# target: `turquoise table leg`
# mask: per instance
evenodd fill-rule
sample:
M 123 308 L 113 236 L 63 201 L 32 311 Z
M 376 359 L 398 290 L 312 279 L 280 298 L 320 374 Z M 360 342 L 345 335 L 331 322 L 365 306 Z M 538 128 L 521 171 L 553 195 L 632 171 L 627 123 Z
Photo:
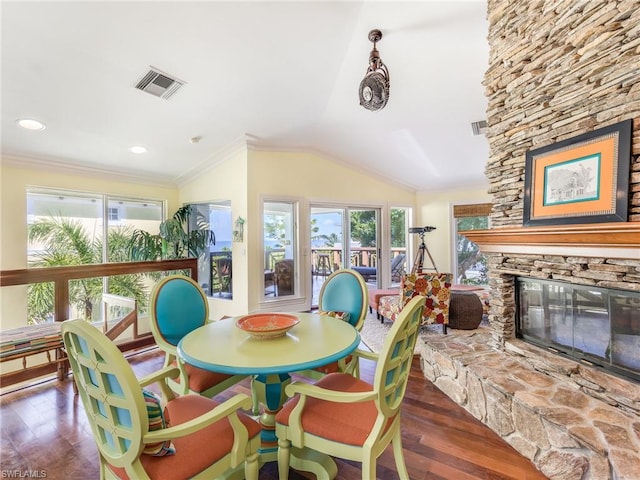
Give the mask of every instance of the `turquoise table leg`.
M 262 428 L 261 437 L 261 446 L 259 450 L 261 461 L 277 461 L 277 438 L 275 432 L 275 416 L 282 407 L 287 398 L 284 390 L 287 385 L 291 383 L 291 377 L 287 374 L 272 374 L 270 375 L 256 375 L 253 381 L 254 391 L 259 401 L 264 407 L 264 411 L 259 420 Z

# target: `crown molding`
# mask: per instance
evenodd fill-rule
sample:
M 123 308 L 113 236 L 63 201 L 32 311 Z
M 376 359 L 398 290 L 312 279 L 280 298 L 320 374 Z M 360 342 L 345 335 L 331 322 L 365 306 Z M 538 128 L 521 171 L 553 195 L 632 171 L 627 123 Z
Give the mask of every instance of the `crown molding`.
M 118 171 L 101 166 L 77 163 L 65 160 L 13 155 L 2 155 L 2 164 L 11 167 L 36 169 L 49 172 L 76 175 L 82 175 L 123 182 L 149 185 L 165 187 L 177 187 L 175 180 L 171 177 L 166 175 L 156 174 L 145 171 L 130 169 Z
M 174 179 L 178 187 L 182 187 L 187 184 L 195 180 L 200 176 L 226 161 L 233 156 L 249 147 L 251 136 L 246 134 L 237 138 L 233 141 L 208 155 L 200 162 L 196 165 Z

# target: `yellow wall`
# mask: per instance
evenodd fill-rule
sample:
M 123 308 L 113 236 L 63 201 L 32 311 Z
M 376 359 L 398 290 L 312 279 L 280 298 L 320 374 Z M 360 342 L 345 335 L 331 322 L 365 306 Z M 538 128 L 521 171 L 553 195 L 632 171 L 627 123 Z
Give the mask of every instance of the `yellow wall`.
M 0 226 L 0 265 L 2 269 L 24 268 L 26 264 L 26 187 L 34 186 L 133 196 L 167 201 L 167 215 L 171 215 L 182 203 L 231 200 L 232 218 L 242 217 L 246 220 L 244 242 L 233 244 L 233 301 L 210 298 L 211 318 L 217 319 L 225 315 L 238 315 L 263 309 L 262 278 L 249 272 L 262 272 L 261 205 L 265 197 L 289 198 L 300 202 L 302 222 L 299 226 L 303 262 L 308 262 L 308 208 L 311 203 L 332 203 L 381 208 L 385 220 L 390 207 L 411 207 L 415 209 L 415 225 L 432 225 L 438 228 L 426 236 L 426 242 L 440 271 L 452 271 L 452 248 L 451 210 L 453 204 L 486 202 L 491 200 L 484 188 L 418 194 L 312 153 L 273 152 L 257 151 L 243 147 L 179 188 L 137 184 L 84 175 L 42 171 L 37 169 L 3 165 L 0 169 L 1 191 Z M 23 311 L 26 303 L 23 295 L 16 296 L 13 286 L 11 295 L 6 287 L 0 310 L 3 329 L 12 328 L 5 319 L 16 319 L 17 327 L 26 316 Z M 302 285 L 310 284 L 309 267 L 300 272 Z M 311 299 L 303 298 L 293 307 L 308 308 Z M 382 222 L 383 238 L 390 227 Z M 411 236 L 414 243 L 418 236 Z
M 239 217 L 247 220 L 247 161 L 246 148 L 242 148 L 210 169 L 198 175 L 198 178 L 180 186 L 180 204 L 213 201 L 230 200 L 233 222 Z M 213 297 L 209 298 L 210 310 L 210 318 L 217 320 L 223 316 L 234 316 L 243 314 L 248 311 L 248 292 L 246 287 L 248 274 L 246 258 L 246 232 L 252 228 L 247 222 L 245 226 L 245 240 L 242 244 L 234 242 L 232 247 L 233 265 L 232 285 L 233 301 Z
M 301 264 L 309 266 L 300 270 L 300 281 L 302 285 L 310 285 L 311 263 L 308 250 L 310 226 L 308 222 L 309 203 L 317 203 L 332 202 L 354 206 L 378 207 L 382 209 L 382 219 L 388 218 L 388 207 L 406 206 L 415 208 L 415 195 L 412 191 L 388 184 L 381 180 L 323 157 L 309 153 L 248 151 L 248 216 L 249 230 L 247 238 L 248 258 L 248 267 L 250 272 L 261 272 L 263 263 L 261 230 L 261 207 L 264 197 L 275 197 L 288 198 L 300 201 L 301 221 L 299 228 L 302 251 Z M 260 275 L 250 275 L 249 280 L 249 311 L 258 311 L 261 307 L 259 303 L 263 300 Z M 298 303 L 292 302 L 289 309 L 297 309 L 310 308 L 311 298 L 304 298 Z M 389 227 L 383 223 L 383 239 Z
M 454 226 L 453 221 L 453 205 L 481 203 L 490 203 L 492 199 L 484 186 L 476 188 L 468 188 L 443 192 L 427 193 L 417 193 L 417 225 L 422 226 L 428 225 L 436 227 L 435 231 L 425 234 L 425 243 L 434 260 L 439 272 L 453 272 L 453 266 L 454 252 L 452 251 Z M 414 241 L 418 241 L 418 236 L 414 234 Z M 427 263 L 425 258 L 425 267 Z
M 86 175 L 46 171 L 36 168 L 9 166 L 3 163 L 0 168 L 0 269 L 5 270 L 26 268 L 27 256 L 26 191 L 27 187 L 44 187 L 105 194 L 121 195 L 167 201 L 167 214 L 170 215 L 177 208 L 178 192 L 176 187 L 157 186 L 110 180 L 104 177 L 93 177 Z M 23 327 L 26 316 L 26 287 L 5 287 L 0 290 L 0 329 Z

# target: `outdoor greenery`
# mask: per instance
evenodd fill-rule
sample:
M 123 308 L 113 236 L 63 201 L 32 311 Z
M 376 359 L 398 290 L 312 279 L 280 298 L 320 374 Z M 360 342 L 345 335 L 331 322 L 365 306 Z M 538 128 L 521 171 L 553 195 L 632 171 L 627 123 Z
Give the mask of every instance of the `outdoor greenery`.
M 164 221 L 159 225 L 159 234 L 154 234 L 138 229 L 133 232 L 129 247 L 130 259 L 141 261 L 150 260 L 186 258 L 198 258 L 211 245 L 215 245 L 215 234 L 209 227 L 208 220 L 202 215 L 196 212 L 191 205 L 185 205 L 176 211 L 170 219 Z
M 486 258 L 480 251 L 477 245 L 464 236 L 458 233 L 456 243 L 458 264 L 457 273 L 457 283 L 482 285 L 488 283 Z M 463 217 L 457 219 L 457 228 L 459 231 L 463 230 L 484 229 L 488 228 L 488 217 L 484 216 L 478 216 L 474 217 Z M 473 272 L 474 276 L 469 275 Z
M 352 240 L 360 242 L 360 246 L 365 247 L 376 247 L 376 212 L 373 210 L 367 210 L 365 211 L 354 211 L 350 212 L 350 227 Z
M 28 227 L 28 237 L 31 242 L 42 242 L 44 247 L 41 252 L 34 254 L 34 259 L 29 262 L 29 267 L 49 267 L 82 265 L 103 263 L 103 243 L 101 239 L 93 239 L 86 230 L 80 221 L 63 217 L 49 217 L 38 221 Z M 103 289 L 103 278 L 94 278 L 74 280 L 69 283 L 69 302 L 85 320 L 91 320 L 101 312 L 94 312 L 94 306 L 99 305 Z M 50 282 L 30 284 L 28 288 L 28 324 L 42 323 L 51 319 L 54 308 L 54 285 Z M 109 293 L 135 298 L 140 306 L 145 306 L 147 293 L 142 275 L 133 274 L 128 275 L 109 277 Z M 107 258 L 112 262 L 128 260 L 128 246 L 132 233 L 131 227 L 119 227 L 109 229 L 107 243 Z

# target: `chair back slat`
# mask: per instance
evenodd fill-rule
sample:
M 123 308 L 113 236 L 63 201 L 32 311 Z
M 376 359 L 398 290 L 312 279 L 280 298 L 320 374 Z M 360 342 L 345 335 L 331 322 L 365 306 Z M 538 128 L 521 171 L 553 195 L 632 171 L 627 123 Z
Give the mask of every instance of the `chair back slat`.
M 118 348 L 96 328 L 83 320 L 69 320 L 62 323 L 63 339 L 75 381 L 100 452 L 107 462 L 115 466 L 123 466 L 133 463 L 139 457 L 142 447 L 142 432 L 148 430 L 148 423 L 142 391 L 131 368 Z
M 378 398 L 377 402 L 382 413 L 387 418 L 394 416 L 400 408 L 406 389 L 419 328 L 421 324 L 422 314 L 426 300 L 425 296 L 416 296 L 404 307 L 398 318 L 391 327 L 381 351 L 379 357 L 374 380 L 374 390 L 378 392 Z

